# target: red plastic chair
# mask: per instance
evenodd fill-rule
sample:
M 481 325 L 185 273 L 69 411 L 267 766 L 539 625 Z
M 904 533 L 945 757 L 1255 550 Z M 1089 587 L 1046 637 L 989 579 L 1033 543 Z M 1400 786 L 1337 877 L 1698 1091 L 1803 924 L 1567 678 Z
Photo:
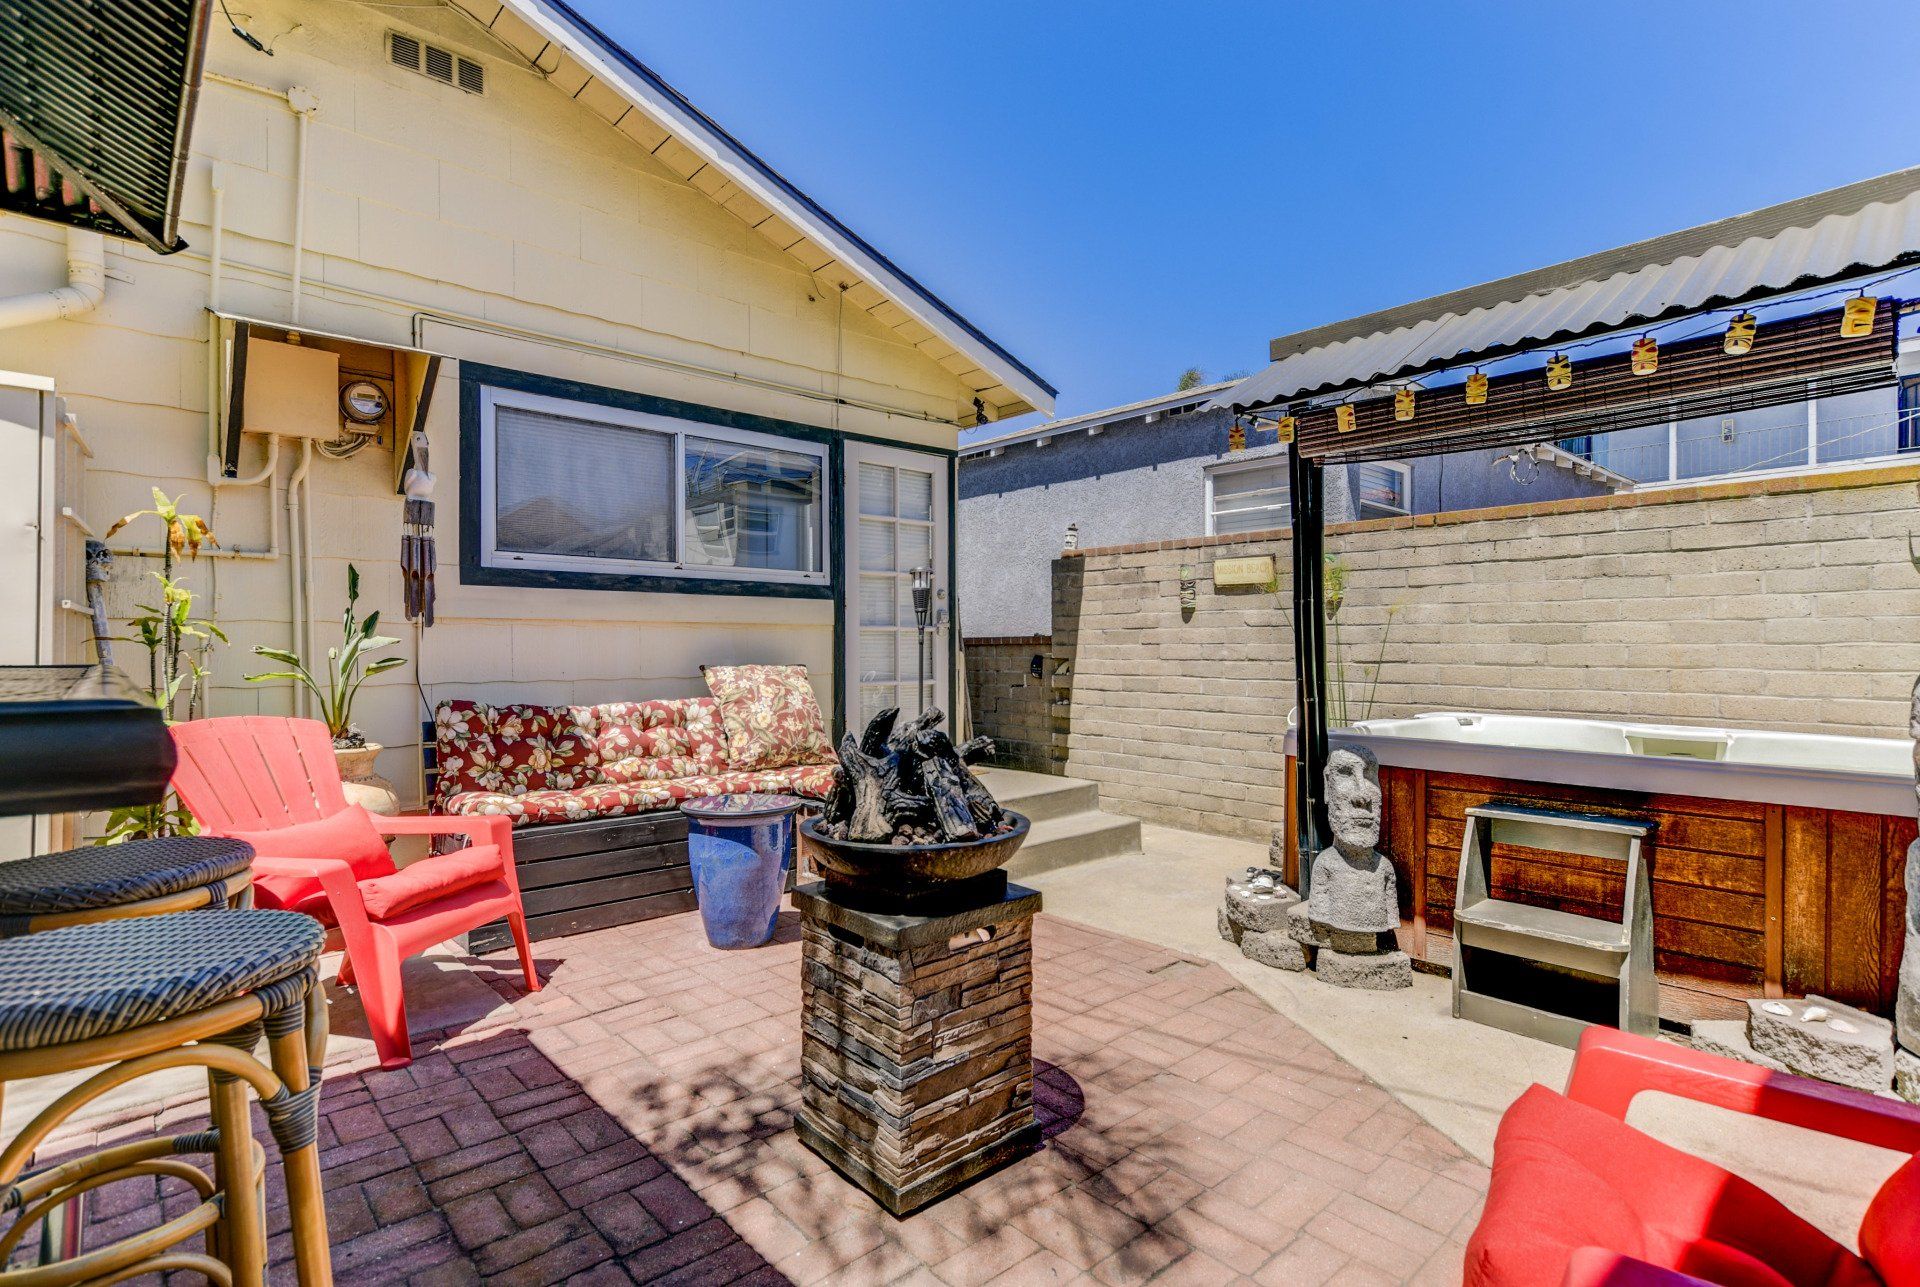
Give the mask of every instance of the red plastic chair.
M 470 846 L 445 856 L 470 864 L 495 848 L 500 858 L 496 876 L 387 914 L 369 910 L 366 886 L 345 860 L 277 855 L 259 834 L 324 821 L 348 809 L 326 725 L 318 721 L 275 717 L 228 717 L 187 722 L 172 730 L 180 754 L 172 786 L 206 833 L 218 835 L 246 834 L 255 843 L 255 894 L 262 906 L 292 906 L 317 883 L 327 906 L 321 920 L 332 919 L 328 946 L 345 948 L 340 982 L 357 982 L 373 1040 L 383 1068 L 400 1068 L 412 1062 L 400 968 L 402 961 L 454 936 L 504 917 L 510 926 L 529 991 L 539 990 L 514 863 L 510 823 L 500 816 L 371 816 L 380 835 L 465 835 Z
M 1486 1210 L 1468 1245 L 1464 1278 L 1469 1287 L 1689 1287 L 1694 1284 L 1908 1286 L 1920 1285 L 1920 1107 L 1596 1026 L 1583 1035 L 1565 1095 L 1534 1085 L 1507 1110 L 1497 1136 Z M 1631 1101 L 1649 1090 L 1913 1155 L 1883 1186 L 1864 1215 L 1856 1256 L 1747 1181 L 1625 1125 Z

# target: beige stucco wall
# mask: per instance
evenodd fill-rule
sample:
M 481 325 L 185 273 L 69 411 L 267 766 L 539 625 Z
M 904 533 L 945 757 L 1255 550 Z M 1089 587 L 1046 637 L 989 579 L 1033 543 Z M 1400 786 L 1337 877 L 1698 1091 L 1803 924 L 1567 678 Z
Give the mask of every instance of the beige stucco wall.
M 194 143 L 182 233 L 191 249 L 162 259 L 131 243 L 109 241 L 107 300 L 86 318 L 0 332 L 0 367 L 54 377 L 95 453 L 84 478 L 82 516 L 97 529 L 146 503 L 155 484 L 209 517 L 228 551 L 268 545 L 268 490 L 207 485 L 212 187 L 216 172 L 225 191 L 222 311 L 290 321 L 296 125 L 284 101 L 219 82 L 219 76 L 313 91 L 320 104 L 309 129 L 304 324 L 385 342 L 411 343 L 421 309 L 470 320 L 419 319 L 418 343 L 452 357 L 949 449 L 972 396 L 954 377 L 821 281 L 535 73 L 487 55 L 488 94 L 476 98 L 387 63 L 385 31 L 410 19 L 405 10 L 263 0 L 248 10 L 249 29 L 279 38 L 271 60 L 248 50 L 216 23 Z M 417 794 L 421 703 L 463 694 L 544 702 L 694 694 L 701 662 L 802 661 L 826 701 L 834 667 L 830 602 L 461 586 L 458 567 L 458 366 L 443 364 L 429 427 L 438 486 L 439 620 L 418 649 L 410 631 L 400 650 L 415 663 L 368 683 L 359 723 L 389 748 L 380 765 L 408 797 Z M 312 464 L 316 636 L 334 638 L 349 561 L 363 573 L 363 603 L 400 627 L 400 510 L 386 449 Z M 288 561 L 212 555 L 187 573 L 234 641 L 214 655 L 213 713 L 287 711 L 287 688 L 244 684 L 253 643 L 290 644 Z M 0 295 L 43 289 L 63 281 L 65 233 L 56 226 L 0 215 Z M 144 600 L 151 562 L 120 558 L 111 596 L 117 614 Z M 472 26 L 448 20 L 423 33 L 470 56 L 490 48 Z M 265 444 L 250 436 L 239 464 L 242 477 L 259 470 Z M 115 541 L 154 544 L 151 526 Z M 899 412 L 832 405 L 833 395 Z M 283 450 L 277 479 L 294 467 Z
M 1332 526 L 1327 547 L 1347 564 L 1347 593 L 1337 619 L 1350 719 L 1455 710 L 1639 720 L 1898 738 L 1906 735 L 1909 693 L 1920 666 L 1920 577 L 1907 552 L 1920 494 L 1920 466 L 1897 467 Z M 1263 840 L 1282 819 L 1282 740 L 1293 699 L 1289 539 L 1284 532 L 1243 539 L 1201 539 L 1077 552 L 1054 563 L 1054 651 L 1071 673 L 1065 772 L 1099 782 L 1106 805 L 1152 820 Z M 1216 558 L 1269 554 L 1278 572 L 1273 588 L 1215 590 L 1209 573 Z M 1190 617 L 1178 605 L 1182 568 L 1194 574 L 1198 595 Z M 976 713 L 978 732 L 996 731 Z

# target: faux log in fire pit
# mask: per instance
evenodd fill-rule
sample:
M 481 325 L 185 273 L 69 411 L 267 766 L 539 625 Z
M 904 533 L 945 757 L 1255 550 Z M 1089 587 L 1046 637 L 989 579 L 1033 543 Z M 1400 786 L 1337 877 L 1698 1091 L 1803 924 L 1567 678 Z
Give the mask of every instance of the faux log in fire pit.
M 978 738 L 958 747 L 940 726 L 945 714 L 936 707 L 896 730 L 898 709 L 882 711 L 857 740 L 850 732 L 838 747 L 841 771 L 821 817 L 804 822 L 801 829 L 814 846 L 812 857 L 831 891 L 849 905 L 873 911 L 918 913 L 989 902 L 1005 891 L 1004 865 L 1020 847 L 1030 829 L 1027 818 L 1001 807 L 968 768 L 968 762 L 992 749 L 990 739 Z
M 1031 1020 L 1031 923 L 1042 902 L 1037 892 L 1009 884 L 1001 869 L 1028 833 L 1027 819 L 1003 809 L 967 768 L 967 760 L 990 748 L 983 738 L 956 748 L 936 708 L 898 729 L 898 712 L 883 711 L 858 739 L 849 734 L 838 749 L 843 771 L 822 817 L 803 823 L 814 863 L 826 877 L 793 893 L 803 923 L 802 1100 L 795 1124 L 800 1140 L 898 1216 L 934 1202 L 979 1176 L 1028 1154 L 1039 1144 L 1032 1103 Z

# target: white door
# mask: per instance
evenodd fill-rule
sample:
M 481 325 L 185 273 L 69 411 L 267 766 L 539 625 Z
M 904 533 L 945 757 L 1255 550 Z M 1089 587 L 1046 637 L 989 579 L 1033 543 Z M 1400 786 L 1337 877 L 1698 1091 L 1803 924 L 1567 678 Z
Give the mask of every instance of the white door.
M 879 711 L 894 705 L 910 717 L 930 705 L 948 706 L 951 597 L 949 582 L 949 461 L 947 457 L 850 441 L 846 449 L 846 479 L 848 622 L 849 728 L 857 733 Z M 912 593 L 912 570 L 929 566 L 934 576 L 923 653 Z M 916 695 L 916 683 L 924 672 L 924 685 Z

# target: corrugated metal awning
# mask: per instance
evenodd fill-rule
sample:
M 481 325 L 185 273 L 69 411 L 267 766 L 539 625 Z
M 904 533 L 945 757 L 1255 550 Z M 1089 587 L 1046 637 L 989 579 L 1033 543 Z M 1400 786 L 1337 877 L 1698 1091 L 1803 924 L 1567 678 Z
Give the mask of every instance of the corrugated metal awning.
M 0 0 L 0 209 L 134 239 L 165 255 L 183 247 L 177 228 L 190 131 L 206 42 L 208 0 Z
M 1414 375 L 1470 361 L 1485 361 L 1522 350 L 1759 298 L 1920 261 L 1920 167 L 1584 259 L 1427 301 L 1433 312 L 1414 304 L 1356 320 L 1349 335 L 1290 353 L 1288 339 L 1274 341 L 1274 363 L 1214 399 L 1210 406 L 1246 410 Z M 1594 276 L 1522 294 L 1511 294 L 1584 267 Z M 1310 336 L 1337 334 L 1340 328 L 1321 328 Z M 1704 246 L 1713 232 L 1726 240 Z M 1383 329 L 1357 329 L 1384 322 Z

